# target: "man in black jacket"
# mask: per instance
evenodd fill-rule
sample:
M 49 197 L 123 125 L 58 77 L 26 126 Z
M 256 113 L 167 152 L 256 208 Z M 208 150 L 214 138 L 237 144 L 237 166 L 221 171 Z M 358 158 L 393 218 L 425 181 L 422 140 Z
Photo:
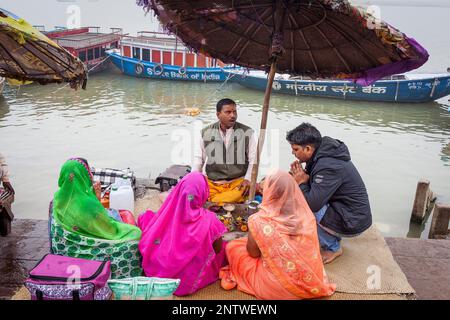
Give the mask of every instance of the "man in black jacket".
M 312 124 L 304 123 L 287 134 L 287 139 L 292 147 L 293 153 L 298 160 L 291 165 L 291 172 L 301 189 L 311 209 L 315 213 L 318 224 L 318 232 L 324 263 L 330 263 L 343 254 L 340 242 L 342 237 L 356 237 L 372 226 L 372 218 L 368 195 L 363 180 L 352 162 L 349 150 L 343 142 L 327 137 L 322 137 L 319 131 Z M 304 162 L 306 166 L 304 170 L 302 166 Z

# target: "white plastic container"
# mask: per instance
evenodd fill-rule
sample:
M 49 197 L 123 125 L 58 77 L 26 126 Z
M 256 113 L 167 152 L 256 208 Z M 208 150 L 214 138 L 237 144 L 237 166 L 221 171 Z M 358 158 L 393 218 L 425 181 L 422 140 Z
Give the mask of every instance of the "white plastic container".
M 119 185 L 114 184 L 111 189 L 110 196 L 110 208 L 117 210 L 127 210 L 134 214 L 134 203 L 135 205 L 134 196 L 134 191 L 131 185 L 123 185 L 117 186 Z
M 129 175 L 126 174 L 122 177 L 117 177 L 116 176 L 114 185 L 116 185 L 118 187 L 125 185 L 127 185 L 131 186 L 132 184 L 132 183 L 131 179 Z

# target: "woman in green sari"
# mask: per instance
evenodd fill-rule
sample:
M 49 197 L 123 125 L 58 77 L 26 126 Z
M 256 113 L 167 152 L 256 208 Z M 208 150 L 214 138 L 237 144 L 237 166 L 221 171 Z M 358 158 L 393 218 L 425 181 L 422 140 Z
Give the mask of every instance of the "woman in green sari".
M 112 278 L 123 278 L 141 275 L 140 256 L 138 249 L 138 244 L 141 237 L 141 230 L 134 226 L 119 222 L 111 217 L 101 203 L 96 194 L 90 169 L 86 160 L 78 158 L 72 158 L 62 166 L 58 184 L 60 189 L 55 193 L 51 215 L 51 226 L 50 231 L 52 252 L 55 254 L 93 260 L 111 260 Z

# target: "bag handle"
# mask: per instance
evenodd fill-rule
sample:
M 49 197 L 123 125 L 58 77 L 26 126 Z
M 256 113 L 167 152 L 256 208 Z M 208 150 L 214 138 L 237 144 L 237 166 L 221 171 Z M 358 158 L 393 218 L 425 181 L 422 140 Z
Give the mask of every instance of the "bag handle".
M 36 294 L 36 299 L 39 301 L 43 301 L 43 292 L 40 290 L 36 290 L 35 296 Z
M 73 301 L 80 301 L 80 291 L 78 290 L 74 290 L 72 291 Z
M 133 278 L 132 285 L 132 300 L 135 301 L 137 296 L 138 283 L 138 279 L 137 278 Z M 154 287 L 154 283 L 153 279 L 150 279 L 150 282 L 148 286 L 147 284 L 146 299 L 146 300 L 150 300 L 150 299 L 152 296 L 153 291 Z
M 136 278 L 133 278 L 132 281 L 132 300 L 134 301 L 136 300 L 137 290 L 137 285 Z
M 150 285 L 148 285 L 146 296 L 146 300 L 150 300 L 151 299 L 154 287 L 154 283 L 153 279 L 150 279 Z

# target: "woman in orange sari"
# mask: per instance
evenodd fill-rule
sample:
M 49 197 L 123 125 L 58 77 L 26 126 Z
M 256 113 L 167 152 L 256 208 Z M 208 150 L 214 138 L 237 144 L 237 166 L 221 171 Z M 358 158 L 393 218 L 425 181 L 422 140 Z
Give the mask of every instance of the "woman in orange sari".
M 328 282 L 320 252 L 316 220 L 305 199 L 292 176 L 286 172 L 278 171 L 267 177 L 264 183 L 263 201 L 259 212 L 249 218 L 249 236 L 229 243 L 226 249 L 229 265 L 221 270 L 222 288 L 229 290 L 237 286 L 239 290 L 264 300 L 286 300 L 309 299 L 331 296 L 335 292 L 336 286 Z

